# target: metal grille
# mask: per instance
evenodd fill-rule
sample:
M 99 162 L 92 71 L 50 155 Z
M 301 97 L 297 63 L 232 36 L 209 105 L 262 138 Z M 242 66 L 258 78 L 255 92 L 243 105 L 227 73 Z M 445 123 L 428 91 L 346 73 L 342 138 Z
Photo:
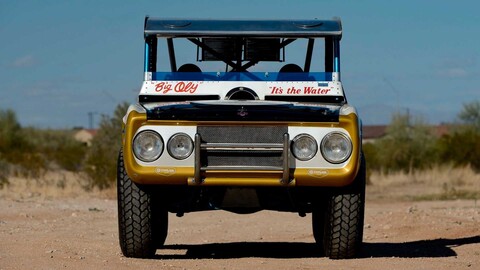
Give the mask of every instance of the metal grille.
M 197 129 L 202 141 L 201 164 L 203 168 L 214 167 L 220 167 L 224 166 L 231 167 L 245 166 L 250 167 L 282 167 L 283 163 L 283 158 L 282 147 L 284 134 L 288 132 L 287 126 L 204 126 Z M 221 147 L 213 147 L 216 145 L 221 145 Z M 268 145 L 276 145 L 276 147 L 271 147 Z
M 283 159 L 282 156 L 282 152 L 276 151 L 277 152 L 269 151 L 254 152 L 250 151 L 206 151 L 202 157 L 202 165 L 211 166 L 278 166 L 282 166 Z
M 209 143 L 283 143 L 283 135 L 288 132 L 288 126 L 200 126 L 197 130 L 201 136 L 202 142 Z

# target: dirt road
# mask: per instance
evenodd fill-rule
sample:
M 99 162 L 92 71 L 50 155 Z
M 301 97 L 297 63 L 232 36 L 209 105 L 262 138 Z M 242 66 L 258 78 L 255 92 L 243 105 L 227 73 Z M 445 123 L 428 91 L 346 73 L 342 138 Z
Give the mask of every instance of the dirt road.
M 182 219 L 171 214 L 169 233 L 165 249 L 158 250 L 156 259 L 146 260 L 125 258 L 121 254 L 118 243 L 116 201 L 83 196 L 71 199 L 46 199 L 34 196 L 30 198 L 0 198 L 0 269 L 297 269 L 480 269 L 480 206 L 473 200 L 420 202 L 373 200 L 367 201 L 365 228 L 365 244 L 359 259 L 336 261 L 320 257 L 314 244 L 311 229 L 311 215 L 303 218 L 291 213 L 261 212 L 250 215 L 239 215 L 221 211 L 187 214 Z

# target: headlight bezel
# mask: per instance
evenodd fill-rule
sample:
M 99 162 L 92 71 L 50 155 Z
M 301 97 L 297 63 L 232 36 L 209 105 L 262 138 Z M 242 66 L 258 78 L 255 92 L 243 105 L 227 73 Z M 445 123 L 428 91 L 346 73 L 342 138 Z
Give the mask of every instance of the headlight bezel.
M 133 140 L 132 143 L 132 151 L 135 157 L 139 160 L 145 162 L 153 162 L 157 160 L 163 153 L 165 146 L 162 136 L 157 132 L 153 130 L 142 130 L 135 135 Z M 139 152 L 138 153 L 137 147 L 140 142 L 137 140 L 141 140 L 141 136 L 146 136 L 150 135 L 156 138 L 157 140 L 157 144 L 159 141 L 160 145 L 160 150 L 156 153 L 150 157 L 146 157 Z
M 342 132 L 334 131 L 325 135 L 322 139 L 320 146 L 320 151 L 324 159 L 328 162 L 332 164 L 339 164 L 343 163 L 348 160 L 351 156 L 353 152 L 353 143 L 349 136 Z M 328 142 L 333 136 L 338 136 L 338 138 L 344 139 L 346 143 L 347 148 L 346 154 L 343 154 L 341 158 L 335 159 L 334 159 L 326 153 L 326 146 L 325 146 Z
M 308 161 L 314 158 L 318 152 L 318 143 L 316 139 L 311 135 L 304 133 L 300 134 L 299 134 L 293 138 L 291 145 L 291 151 L 294 157 L 299 160 L 302 161 Z M 314 146 L 315 150 L 309 155 L 305 157 L 298 156 L 300 155 L 294 150 L 298 148 L 294 147 L 302 140 L 305 140 L 303 139 L 311 140 L 312 146 Z
M 177 133 L 176 133 L 170 137 L 167 143 L 166 147 L 167 151 L 172 158 L 179 160 L 184 160 L 191 156 L 194 150 L 195 146 L 193 140 L 188 134 L 181 132 Z M 172 143 L 175 138 L 179 137 L 180 136 L 181 136 L 188 139 L 189 145 L 191 146 L 190 149 L 187 154 L 180 156 L 174 154 L 171 148 Z

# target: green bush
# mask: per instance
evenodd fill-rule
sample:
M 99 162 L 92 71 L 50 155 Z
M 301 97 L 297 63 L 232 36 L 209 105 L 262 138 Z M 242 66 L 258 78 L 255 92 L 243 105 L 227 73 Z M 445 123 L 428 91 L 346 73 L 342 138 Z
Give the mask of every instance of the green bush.
M 82 169 L 86 148 L 81 142 L 77 142 L 73 137 L 73 131 L 55 130 L 45 130 L 34 128 L 22 128 L 18 122 L 15 113 L 10 110 L 0 110 L 0 157 L 2 164 L 0 175 L 4 182 L 8 175 L 11 173 L 25 177 L 38 178 L 46 171 L 50 169 L 60 168 L 72 171 L 78 171 Z M 4 169 L 8 167 L 8 170 Z
M 457 166 L 463 166 L 470 165 L 476 172 L 480 172 L 480 133 L 473 128 L 469 128 L 465 128 L 451 134 L 444 136 L 438 140 L 437 145 L 439 161 L 441 163 L 452 163 Z
M 34 149 L 41 154 L 48 162 L 47 166 L 58 166 L 63 169 L 70 171 L 80 171 L 82 168 L 87 147 L 81 142 L 74 139 L 74 131 L 70 130 L 41 130 L 30 128 L 24 130 L 24 133 L 29 134 L 30 143 Z
M 454 165 L 461 166 L 470 165 L 475 171 L 480 172 L 480 101 L 478 100 L 465 104 L 461 112 L 459 113 L 458 118 L 461 122 L 461 124 L 457 125 L 454 132 L 439 139 L 437 143 L 437 149 L 439 162 L 444 163 L 453 163 Z
M 403 171 L 408 172 L 415 169 L 422 169 L 431 166 L 432 160 L 432 156 L 434 156 L 435 137 L 431 134 L 430 128 L 426 125 L 422 119 L 418 118 L 412 120 L 410 114 L 394 114 L 390 125 L 387 127 L 386 136 L 375 143 L 376 156 L 375 160 L 378 164 L 373 165 L 376 168 L 381 168 L 387 172 L 394 171 Z
M 85 171 L 89 177 L 89 188 L 97 187 L 101 189 L 107 188 L 113 184 L 116 178 L 116 165 L 119 152 L 121 146 L 122 124 L 122 120 L 128 108 L 128 103 L 121 103 L 116 108 L 113 117 L 103 116 L 101 120 L 99 129 L 96 135 L 92 141 L 92 145 L 88 150 L 85 165 Z
M 45 161 L 28 140 L 32 137 L 22 129 L 16 117 L 15 113 L 11 110 L 0 110 L 0 153 L 4 163 L 8 163 L 15 166 L 10 166 L 9 172 L 13 172 L 13 173 L 28 177 L 39 177 L 45 169 L 46 165 Z

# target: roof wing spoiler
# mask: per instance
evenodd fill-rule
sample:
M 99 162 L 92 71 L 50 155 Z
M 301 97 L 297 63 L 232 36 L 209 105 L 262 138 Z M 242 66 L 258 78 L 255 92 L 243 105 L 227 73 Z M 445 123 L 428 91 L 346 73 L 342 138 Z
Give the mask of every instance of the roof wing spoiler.
M 342 33 L 342 26 L 341 21 L 338 17 L 331 20 L 220 20 L 198 19 L 169 19 L 153 18 L 146 16 L 144 26 L 144 36 L 171 37 L 234 37 L 238 36 L 247 37 L 275 37 L 292 38 L 309 37 L 313 38 L 318 37 L 336 37 L 336 39 L 341 39 Z

